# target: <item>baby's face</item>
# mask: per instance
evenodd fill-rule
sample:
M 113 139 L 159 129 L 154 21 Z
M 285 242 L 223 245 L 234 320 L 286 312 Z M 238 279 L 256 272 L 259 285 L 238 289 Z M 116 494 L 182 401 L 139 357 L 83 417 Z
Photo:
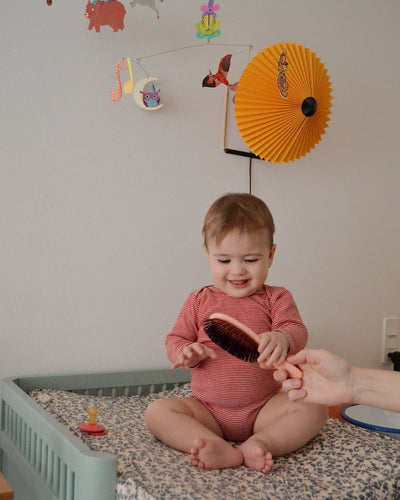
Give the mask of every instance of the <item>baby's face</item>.
M 223 240 L 217 244 L 215 240 L 208 241 L 206 252 L 210 267 L 211 277 L 216 287 L 223 292 L 233 297 L 247 297 L 262 289 L 268 275 L 268 271 L 272 263 L 275 250 L 275 245 L 270 249 L 264 230 L 250 233 L 243 233 L 235 230 L 227 234 Z

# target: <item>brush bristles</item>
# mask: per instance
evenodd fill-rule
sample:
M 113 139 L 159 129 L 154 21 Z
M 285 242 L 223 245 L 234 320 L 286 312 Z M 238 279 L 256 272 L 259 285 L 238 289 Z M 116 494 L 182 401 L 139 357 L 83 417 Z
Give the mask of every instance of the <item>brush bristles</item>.
M 204 329 L 206 333 L 213 342 L 232 355 L 242 360 L 250 362 L 255 362 L 259 356 L 258 349 L 258 344 L 239 328 L 221 319 L 213 318 L 204 321 Z

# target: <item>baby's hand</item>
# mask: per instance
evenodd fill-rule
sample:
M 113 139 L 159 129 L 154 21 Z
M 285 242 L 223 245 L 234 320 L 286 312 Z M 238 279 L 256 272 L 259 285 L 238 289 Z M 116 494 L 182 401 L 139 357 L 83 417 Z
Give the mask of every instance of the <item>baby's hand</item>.
M 198 364 L 203 360 L 209 357 L 211 358 L 215 358 L 217 357 L 214 351 L 210 348 L 200 343 L 197 342 L 184 347 L 179 354 L 177 360 L 171 365 L 171 369 L 182 368 L 190 369 L 194 367 Z
M 265 332 L 260 335 L 260 341 L 258 349 L 260 355 L 257 360 L 261 368 L 273 368 L 275 365 L 278 366 L 285 361 L 289 347 L 289 342 L 286 336 L 282 332 L 276 331 L 271 331 L 269 332 Z

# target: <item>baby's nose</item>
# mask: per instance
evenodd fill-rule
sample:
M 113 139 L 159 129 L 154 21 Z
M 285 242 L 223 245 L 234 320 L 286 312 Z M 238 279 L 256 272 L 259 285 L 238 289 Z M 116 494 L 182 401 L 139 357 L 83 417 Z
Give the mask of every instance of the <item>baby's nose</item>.
M 237 275 L 242 275 L 247 272 L 246 271 L 244 264 L 241 262 L 234 262 L 233 261 L 231 270 L 232 274 Z

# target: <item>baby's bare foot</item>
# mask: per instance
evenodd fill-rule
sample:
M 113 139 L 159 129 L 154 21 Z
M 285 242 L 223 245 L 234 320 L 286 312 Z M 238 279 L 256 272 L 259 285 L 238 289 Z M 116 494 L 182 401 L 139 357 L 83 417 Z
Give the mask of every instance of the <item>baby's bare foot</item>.
M 265 474 L 269 472 L 273 464 L 273 459 L 271 453 L 267 449 L 262 441 L 249 440 L 241 445 L 239 448 L 242 452 L 244 457 L 244 464 L 248 467 L 255 470 L 259 471 Z
M 217 440 L 198 438 L 193 441 L 193 446 L 190 451 L 189 460 L 193 465 L 199 468 L 210 469 L 215 469 L 235 467 L 241 465 L 243 462 L 243 453 L 238 449 L 234 448 L 227 442 L 223 440 Z

